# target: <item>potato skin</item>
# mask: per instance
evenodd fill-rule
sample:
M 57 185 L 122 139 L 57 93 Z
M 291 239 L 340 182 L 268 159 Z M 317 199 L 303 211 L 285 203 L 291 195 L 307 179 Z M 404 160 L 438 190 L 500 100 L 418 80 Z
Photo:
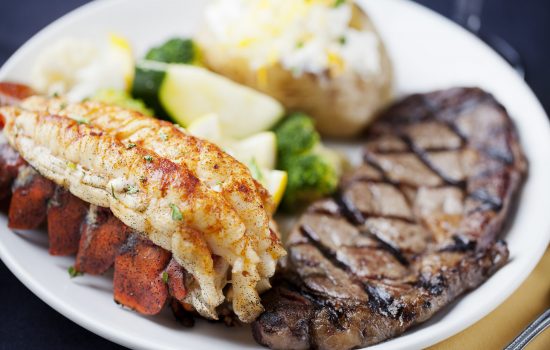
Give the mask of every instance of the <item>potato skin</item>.
M 296 77 L 288 70 L 278 64 L 270 66 L 260 75 L 250 67 L 247 57 L 238 55 L 238 49 L 228 51 L 215 41 L 207 30 L 203 30 L 197 37 L 204 63 L 208 68 L 233 80 L 261 91 L 277 99 L 290 111 L 301 111 L 315 117 L 318 130 L 325 136 L 342 138 L 356 136 L 374 119 L 380 109 L 391 101 L 393 89 L 393 78 L 392 65 L 382 41 L 366 13 L 354 5 L 354 9 L 350 27 L 374 32 L 379 39 L 380 72 L 365 78 L 352 70 L 347 70 L 335 76 L 329 72 L 320 75 L 308 73 Z

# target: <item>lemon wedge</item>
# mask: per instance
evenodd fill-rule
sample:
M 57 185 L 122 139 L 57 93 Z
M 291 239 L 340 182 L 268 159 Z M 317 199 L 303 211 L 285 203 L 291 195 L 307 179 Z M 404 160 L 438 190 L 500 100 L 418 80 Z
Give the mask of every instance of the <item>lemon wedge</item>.
M 207 140 L 220 146 L 224 146 L 222 144 L 224 140 L 223 139 L 221 127 L 218 115 L 214 113 L 211 113 L 198 118 L 194 121 L 186 128 L 188 132 L 197 137 Z
M 127 92 L 131 89 L 134 77 L 135 69 L 134 70 L 135 63 L 133 55 L 133 51 L 129 41 L 125 38 L 116 34 L 109 34 L 109 52 L 117 62 L 119 62 L 121 70 L 123 73 L 125 84 L 125 88 Z
M 264 175 L 264 185 L 272 197 L 276 209 L 281 201 L 285 192 L 288 179 L 287 172 L 279 170 L 268 170 Z
M 253 159 L 257 162 L 258 166 L 262 168 L 273 169 L 275 168 L 277 149 L 276 133 L 270 131 L 266 131 L 251 136 L 238 142 L 232 147 L 238 160 L 247 163 Z

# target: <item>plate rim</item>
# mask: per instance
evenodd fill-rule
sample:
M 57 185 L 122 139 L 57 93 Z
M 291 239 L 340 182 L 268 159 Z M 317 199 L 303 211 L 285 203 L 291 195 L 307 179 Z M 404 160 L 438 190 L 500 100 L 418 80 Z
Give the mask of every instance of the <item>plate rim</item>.
M 105 328 L 100 324 L 76 309 L 69 308 L 46 288 L 35 280 L 22 267 L 0 241 L 0 258 L 14 275 L 30 290 L 39 298 L 55 310 L 77 324 L 108 340 L 127 347 L 145 349 L 158 348 L 158 344 L 140 339 L 139 343 L 126 336 L 117 334 L 116 330 Z M 510 297 L 530 275 L 542 257 L 550 240 L 550 222 L 547 223 L 546 244 L 533 254 L 534 258 L 524 264 L 524 274 L 509 284 L 505 290 L 489 302 L 490 306 L 485 306 L 484 312 L 479 313 L 462 323 L 455 322 L 454 327 L 434 332 L 440 336 L 431 336 L 427 333 L 412 345 L 422 347 L 435 344 L 447 339 L 474 324 L 493 311 Z M 67 13 L 54 21 L 36 33 L 19 48 L 0 68 L 0 80 L 15 66 L 21 57 L 23 57 L 46 36 L 52 31 L 68 22 L 77 20 L 79 16 L 87 16 L 96 11 L 100 11 L 112 6 L 119 6 L 118 3 L 125 3 L 129 0 L 97 0 L 85 4 Z M 493 53 L 495 59 L 505 62 L 502 58 L 478 38 L 442 15 L 420 4 L 411 1 L 401 0 L 391 0 L 401 5 L 415 7 L 417 11 L 422 11 L 462 31 L 470 36 L 470 40 L 474 40 Z M 532 90 L 525 81 L 518 78 L 516 83 L 521 83 L 524 90 L 528 93 L 531 100 L 547 119 L 548 133 L 550 137 L 550 122 L 542 105 Z M 369 347 L 374 350 L 385 347 L 385 342 Z M 434 323 L 429 327 L 437 327 L 438 323 Z M 508 70 L 514 70 L 509 65 Z M 412 331 L 419 328 L 415 326 Z

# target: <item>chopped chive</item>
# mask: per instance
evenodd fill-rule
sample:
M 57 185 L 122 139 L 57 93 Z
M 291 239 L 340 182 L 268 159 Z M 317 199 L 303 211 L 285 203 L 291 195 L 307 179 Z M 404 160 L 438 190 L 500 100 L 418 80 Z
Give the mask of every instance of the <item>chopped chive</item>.
M 72 162 L 68 162 L 67 165 L 68 168 L 72 170 L 76 170 L 77 168 L 76 164 Z
M 334 7 L 338 7 L 342 5 L 347 1 L 345 0 L 336 0 L 333 6 Z
M 170 204 L 171 212 L 172 219 L 175 221 L 181 221 L 183 220 L 183 216 L 179 208 L 174 204 Z
M 132 149 L 132 148 L 136 147 L 136 144 L 132 142 L 131 142 L 129 143 L 128 143 L 126 148 L 128 149 Z
M 75 266 L 70 266 L 68 269 L 69 276 L 72 278 L 74 278 L 78 276 L 82 276 L 83 274 L 82 272 L 78 271 L 73 267 Z
M 79 118 L 81 119 L 75 119 L 78 124 L 79 125 L 80 125 L 84 124 L 89 125 L 90 123 L 87 119 L 83 118 Z
M 346 40 L 347 40 L 345 36 L 341 36 L 339 39 L 339 43 L 342 45 L 345 45 L 346 44 Z
M 261 182 L 263 181 L 263 174 L 260 168 L 257 163 L 255 158 L 252 158 L 250 164 L 250 168 L 253 178 Z
M 117 199 L 116 195 L 115 194 L 114 187 L 111 183 L 111 193 L 113 198 L 116 199 Z
M 126 193 L 131 194 L 135 194 L 139 192 L 139 188 L 136 186 L 132 185 L 128 185 L 125 189 Z
M 165 270 L 162 274 L 162 279 L 165 284 L 169 283 L 168 282 L 169 276 L 167 272 Z
M 148 163 L 152 162 L 153 161 L 153 157 L 149 155 L 145 155 L 147 156 L 144 156 L 145 161 Z
M 296 48 L 297 48 L 299 49 L 303 47 L 304 46 L 304 42 L 303 41 L 299 41 L 298 43 L 297 41 Z

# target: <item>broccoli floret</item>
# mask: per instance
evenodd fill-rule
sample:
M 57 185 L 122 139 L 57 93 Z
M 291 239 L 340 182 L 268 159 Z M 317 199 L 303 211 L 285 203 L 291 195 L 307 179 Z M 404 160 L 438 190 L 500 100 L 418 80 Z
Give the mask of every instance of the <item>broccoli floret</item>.
M 91 100 L 102 102 L 108 104 L 115 105 L 124 108 L 136 111 L 146 115 L 153 116 L 153 111 L 149 109 L 145 106 L 144 102 L 138 99 L 134 99 L 126 92 L 121 90 L 111 89 L 103 89 L 98 91 L 97 91 L 95 95 L 91 97 Z
M 303 113 L 291 115 L 282 121 L 275 129 L 277 137 L 278 153 L 277 168 L 288 172 L 288 182 L 281 208 L 288 210 L 294 210 L 311 202 L 333 193 L 337 187 L 342 164 L 338 155 L 334 152 L 325 148 L 320 141 L 320 136 L 315 128 L 313 119 Z
M 159 91 L 166 74 L 165 68 L 163 63 L 145 61 L 141 61 L 136 64 L 134 77 L 131 92 L 132 96 L 143 101 L 145 105 L 154 111 L 154 115 L 159 118 L 168 119 L 168 115 L 164 109 L 159 99 Z M 160 65 L 160 67 L 156 67 L 153 65 Z
M 198 58 L 198 50 L 192 39 L 186 39 L 174 38 L 169 40 L 160 46 L 150 49 L 146 55 L 146 59 L 149 60 L 167 63 L 175 63 L 192 64 L 196 62 Z
M 287 157 L 294 155 L 302 154 L 311 150 L 320 142 L 320 138 L 319 134 L 316 130 L 312 118 L 302 113 L 295 113 L 286 118 L 274 129 L 277 137 L 278 150 L 278 154 Z
M 283 200 L 283 207 L 291 210 L 331 194 L 336 190 L 338 183 L 338 177 L 336 169 L 321 155 L 317 154 L 304 154 L 287 158 L 284 166 L 288 173 L 288 181 L 286 191 Z

